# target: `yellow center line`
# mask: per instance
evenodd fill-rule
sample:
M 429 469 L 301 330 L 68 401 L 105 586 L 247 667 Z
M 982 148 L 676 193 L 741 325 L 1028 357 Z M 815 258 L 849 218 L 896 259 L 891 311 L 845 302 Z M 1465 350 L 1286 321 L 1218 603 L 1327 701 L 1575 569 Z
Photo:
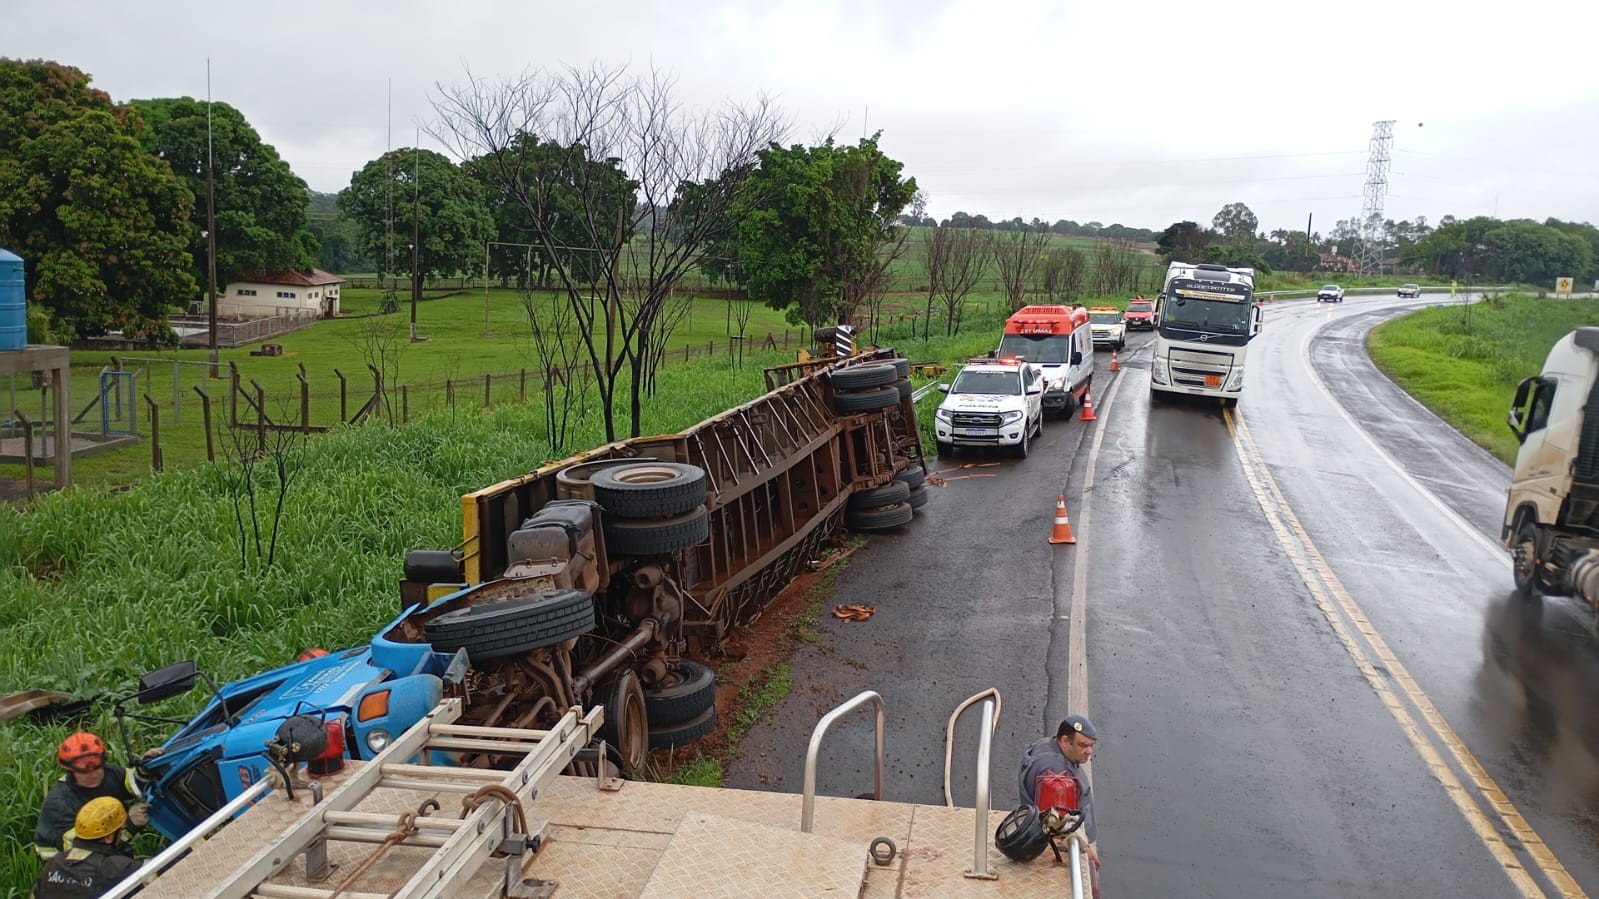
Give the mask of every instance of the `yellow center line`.
M 1267 468 L 1244 422 L 1239 418 L 1237 426 L 1250 457 L 1259 468 L 1283 515 L 1309 557 L 1313 567 L 1332 593 L 1345 613 L 1436 735 L 1483 795 L 1487 802 L 1563 897 L 1579 897 L 1585 894 L 1470 751 L 1396 656 L 1334 574 L 1304 529 Z
M 1224 409 L 1224 419 L 1238 449 L 1243 471 L 1274 533 L 1336 635 L 1382 703 L 1479 840 L 1483 843 L 1522 897 L 1542 897 L 1544 893 L 1504 841 L 1451 768 L 1424 733 L 1414 717 L 1385 679 L 1385 672 L 1373 665 L 1367 652 L 1353 636 L 1328 594 L 1340 597 L 1338 605 L 1347 611 L 1353 604 L 1323 561 L 1275 484 L 1242 421 Z M 1369 639 L 1376 635 L 1364 617 L 1350 616 L 1356 627 Z M 1420 691 L 1412 684 L 1400 684 L 1407 694 Z M 1575 885 L 1562 869 L 1560 873 L 1575 890 Z M 1567 896 L 1581 896 L 1580 890 Z

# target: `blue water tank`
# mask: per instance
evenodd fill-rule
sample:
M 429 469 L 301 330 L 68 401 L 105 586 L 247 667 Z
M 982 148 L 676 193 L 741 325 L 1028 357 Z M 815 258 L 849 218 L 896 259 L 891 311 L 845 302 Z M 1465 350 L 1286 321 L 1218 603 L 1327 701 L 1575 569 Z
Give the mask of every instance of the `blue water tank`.
M 27 344 L 27 319 L 25 299 L 24 266 L 22 258 L 0 247 L 0 351 L 17 351 L 25 349 Z

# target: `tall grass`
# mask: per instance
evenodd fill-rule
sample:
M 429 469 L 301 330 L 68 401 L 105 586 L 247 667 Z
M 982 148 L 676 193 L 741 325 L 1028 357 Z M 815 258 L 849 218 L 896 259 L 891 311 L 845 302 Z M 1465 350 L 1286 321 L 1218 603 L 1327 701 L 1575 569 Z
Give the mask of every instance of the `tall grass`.
M 1508 464 L 1513 463 L 1518 444 L 1504 422 L 1518 382 L 1539 372 L 1551 346 L 1576 327 L 1599 322 L 1599 299 L 1556 300 L 1511 293 L 1499 298 L 1469 305 L 1457 303 L 1430 307 L 1379 326 L 1368 335 L 1367 348 L 1374 362 L 1403 388 L 1474 441 Z

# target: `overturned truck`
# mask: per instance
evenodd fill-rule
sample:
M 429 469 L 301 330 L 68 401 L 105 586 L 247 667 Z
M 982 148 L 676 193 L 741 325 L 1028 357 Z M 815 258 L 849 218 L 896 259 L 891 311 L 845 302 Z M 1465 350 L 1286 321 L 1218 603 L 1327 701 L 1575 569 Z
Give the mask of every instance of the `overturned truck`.
M 536 730 L 552 726 L 573 708 L 604 707 L 603 736 L 612 762 L 628 773 L 644 767 L 650 749 L 687 744 L 715 727 L 714 673 L 700 658 L 764 608 L 840 529 L 873 530 L 905 526 L 925 500 L 925 472 L 906 361 L 889 350 L 874 350 L 843 359 L 810 361 L 766 370 L 769 393 L 676 434 L 619 441 L 462 496 L 463 541 L 454 549 L 412 552 L 405 560 L 400 613 L 365 646 L 315 657 L 216 689 L 208 707 L 138 767 L 150 788 L 154 824 L 170 838 L 187 831 L 286 762 L 324 766 L 373 757 L 448 697 L 460 700 L 462 726 Z M 172 695 L 162 682 L 194 682 L 178 667 L 141 688 L 140 701 Z M 493 768 L 495 755 L 467 750 L 434 759 L 441 764 Z

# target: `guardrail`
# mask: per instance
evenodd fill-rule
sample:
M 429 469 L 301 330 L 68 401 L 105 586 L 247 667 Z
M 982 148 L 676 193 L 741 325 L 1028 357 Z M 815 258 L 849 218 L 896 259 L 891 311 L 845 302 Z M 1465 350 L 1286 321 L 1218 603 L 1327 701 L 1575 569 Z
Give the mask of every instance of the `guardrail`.
M 1313 297 L 1319 293 L 1319 288 L 1303 288 L 1299 289 L 1255 292 L 1255 297 L 1269 300 L 1278 298 Z M 1484 291 L 1506 291 L 1514 288 L 1508 285 L 1471 285 L 1454 287 L 1456 296 L 1469 293 L 1480 293 Z M 1363 294 L 1395 294 L 1398 287 L 1388 287 L 1359 287 L 1345 288 L 1345 295 L 1358 293 Z M 1428 286 L 1423 285 L 1420 289 L 1423 294 L 1444 292 L 1452 290 L 1447 286 Z

